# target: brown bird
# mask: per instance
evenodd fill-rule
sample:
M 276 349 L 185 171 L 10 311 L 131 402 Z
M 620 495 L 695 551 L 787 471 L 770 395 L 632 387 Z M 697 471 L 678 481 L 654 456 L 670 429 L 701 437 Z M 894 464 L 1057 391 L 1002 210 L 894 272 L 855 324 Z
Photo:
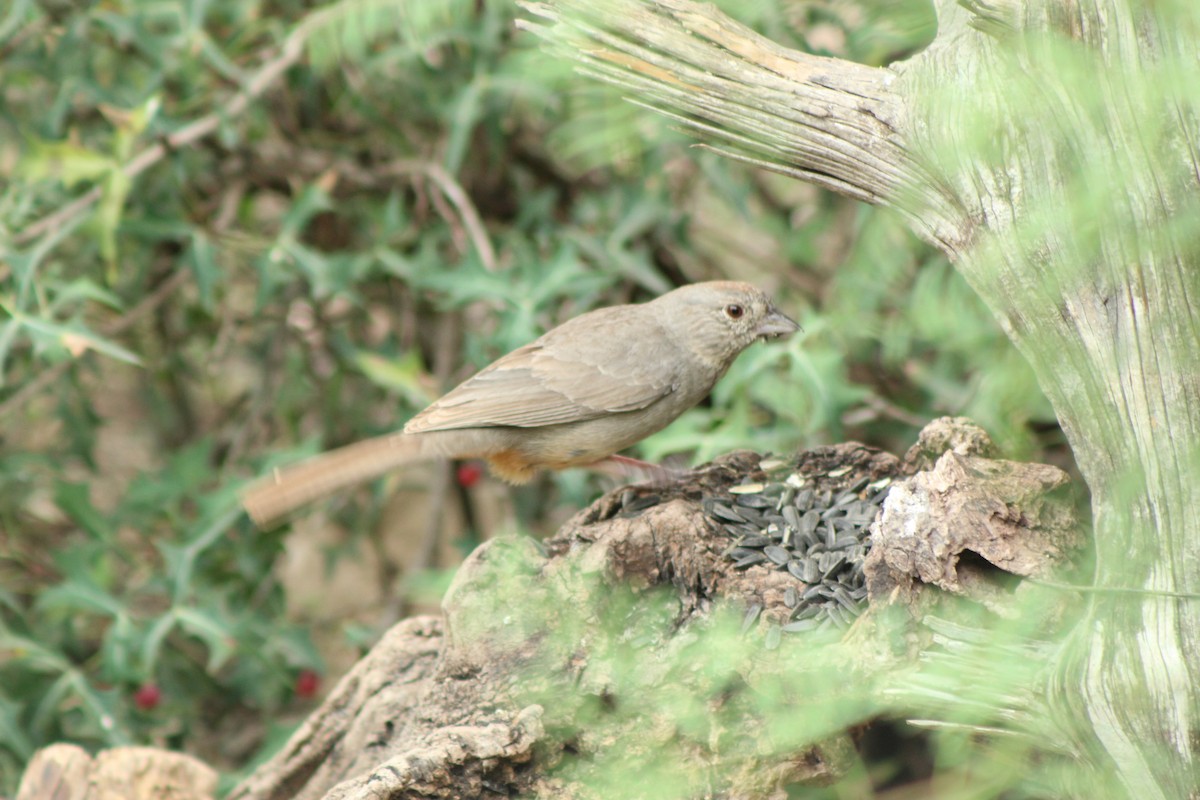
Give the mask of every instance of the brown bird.
M 762 291 L 746 283 L 719 281 L 683 286 L 646 303 L 597 309 L 572 319 L 492 363 L 409 420 L 403 430 L 337 449 L 276 472 L 244 493 L 243 504 L 256 524 L 265 526 L 304 503 L 348 485 L 375 477 L 402 464 L 433 458 L 483 458 L 500 478 L 517 484 L 529 481 L 539 470 L 632 461 L 613 454 L 660 430 L 702 400 L 741 352 L 755 341 L 792 334 L 800 326 L 777 310 Z

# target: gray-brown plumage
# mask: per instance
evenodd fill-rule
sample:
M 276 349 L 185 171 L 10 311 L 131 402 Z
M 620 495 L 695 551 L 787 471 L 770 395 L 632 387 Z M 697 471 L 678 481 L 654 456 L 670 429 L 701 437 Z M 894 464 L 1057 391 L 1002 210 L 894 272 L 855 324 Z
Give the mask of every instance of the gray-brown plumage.
M 683 286 L 647 303 L 597 309 L 572 319 L 492 363 L 412 418 L 401 431 L 349 445 L 279 471 L 247 491 L 242 502 L 256 523 L 264 526 L 304 503 L 348 485 L 374 477 L 403 464 L 431 458 L 484 458 L 497 476 L 514 483 L 525 483 L 540 470 L 594 465 L 659 430 L 704 398 L 740 352 L 757 340 L 787 335 L 798 329 L 796 323 L 776 310 L 762 291 L 745 283 L 720 281 Z

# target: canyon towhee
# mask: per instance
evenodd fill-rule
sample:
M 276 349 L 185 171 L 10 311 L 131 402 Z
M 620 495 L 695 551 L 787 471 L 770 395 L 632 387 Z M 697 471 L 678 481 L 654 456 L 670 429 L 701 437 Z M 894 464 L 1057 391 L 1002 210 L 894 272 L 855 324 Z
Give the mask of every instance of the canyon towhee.
M 345 486 L 375 477 L 402 464 L 433 458 L 485 458 L 494 473 L 512 483 L 525 483 L 540 470 L 632 460 L 612 455 L 659 430 L 703 399 L 740 353 L 757 340 L 784 336 L 798 330 L 798 324 L 776 310 L 763 292 L 746 283 L 719 281 L 683 286 L 644 304 L 600 308 L 572 319 L 491 364 L 408 421 L 403 430 L 342 447 L 279 471 L 247 490 L 242 503 L 257 524 L 265 526 L 303 503 Z

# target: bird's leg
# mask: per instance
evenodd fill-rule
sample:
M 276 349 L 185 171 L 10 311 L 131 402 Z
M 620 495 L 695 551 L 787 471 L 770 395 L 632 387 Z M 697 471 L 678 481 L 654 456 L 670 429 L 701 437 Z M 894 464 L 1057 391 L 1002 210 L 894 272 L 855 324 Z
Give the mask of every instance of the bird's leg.
M 612 455 L 587 465 L 588 469 L 594 470 L 624 482 L 643 483 L 654 485 L 673 482 L 688 471 L 673 468 L 622 455 Z

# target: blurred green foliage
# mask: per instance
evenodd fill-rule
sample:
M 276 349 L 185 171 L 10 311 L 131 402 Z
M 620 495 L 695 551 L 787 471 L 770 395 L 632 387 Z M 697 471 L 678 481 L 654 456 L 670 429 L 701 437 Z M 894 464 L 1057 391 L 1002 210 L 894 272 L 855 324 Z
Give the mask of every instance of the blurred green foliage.
M 273 465 L 395 427 L 456 381 L 560 321 L 599 305 L 641 300 L 684 282 L 725 277 L 762 283 L 805 325 L 802 337 L 746 353 L 707 403 L 642 445 L 642 456 L 698 461 L 737 447 L 776 451 L 853 438 L 902 452 L 923 420 L 947 413 L 973 416 L 1016 456 L 1042 456 L 1061 441 L 1033 380 L 977 300 L 941 258 L 907 234 L 897 219 L 694 151 L 667 123 L 576 77 L 571 64 L 545 56 L 535 37 L 516 31 L 514 4 L 460 0 L 349 0 L 325 5 L 297 0 L 122 0 L 74 3 L 15 0 L 0 12 L 0 763 L 4 793 L 36 747 L 64 738 L 92 746 L 149 741 L 193 750 L 225 768 L 243 766 L 268 733 L 222 750 L 220 733 L 256 720 L 262 730 L 293 702 L 295 675 L 323 664 L 273 570 L 288 540 L 280 532 L 256 533 L 237 513 L 235 489 Z M 926 3 L 729 2 L 726 10 L 785 44 L 876 64 L 905 56 L 933 36 Z M 538 532 L 597 492 L 595 479 L 567 473 L 522 490 L 515 500 L 524 528 Z M 344 514 L 352 531 L 369 528 L 378 503 L 358 503 Z M 162 703 L 140 708 L 137 691 L 148 684 L 160 688 Z M 90 191 L 97 197 L 86 209 L 71 204 Z
M 1072 749 L 1042 690 L 1061 650 L 1060 638 L 1081 611 L 1073 596 L 1037 585 L 1006 599 L 1003 619 L 974 602 L 947 594 L 929 598 L 919 623 L 901 605 L 877 606 L 846 635 L 832 625 L 800 634 L 782 633 L 752 611 L 724 601 L 702 612 L 678 600 L 682 587 L 614 588 L 609 577 L 587 566 L 578 552 L 561 556 L 547 571 L 543 555 L 524 539 L 490 541 L 486 557 L 472 563 L 469 579 L 457 585 L 446 606 L 459 640 L 521 666 L 516 708 L 540 707 L 546 735 L 537 743 L 555 778 L 566 782 L 572 796 L 609 800 L 719 796 L 766 797 L 777 791 L 805 800 L 907 796 L 958 798 L 1112 797 L 1113 776 Z M 841 777 L 834 783 L 787 784 L 786 775 L 820 774 L 823 768 Z M 920 659 L 911 658 L 915 639 L 925 642 Z

